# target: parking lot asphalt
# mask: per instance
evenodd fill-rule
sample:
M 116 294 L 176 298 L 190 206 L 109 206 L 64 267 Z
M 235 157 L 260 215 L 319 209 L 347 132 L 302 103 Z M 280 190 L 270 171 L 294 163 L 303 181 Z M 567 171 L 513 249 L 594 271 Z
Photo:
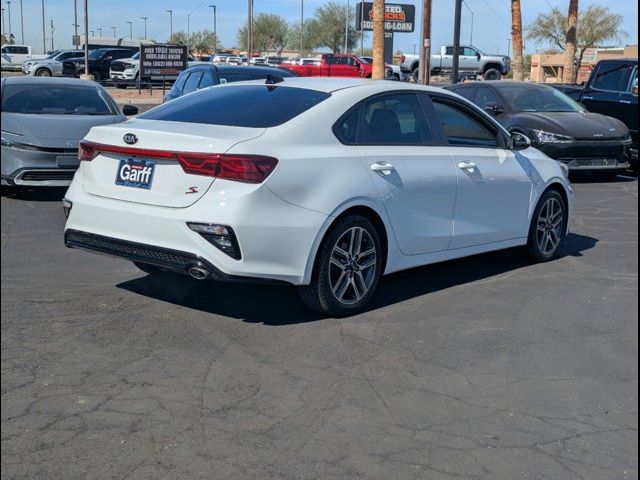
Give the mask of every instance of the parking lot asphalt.
M 129 263 L 63 248 L 64 216 L 59 202 L 64 192 L 50 190 L 2 195 L 2 294 L 2 479 L 197 479 L 367 479 L 614 480 L 638 478 L 638 181 L 630 177 L 609 183 L 584 179 L 576 183 L 576 219 L 560 260 L 544 265 L 528 265 L 517 249 L 436 265 L 389 276 L 381 282 L 376 301 L 370 311 L 348 319 L 322 318 L 304 309 L 293 288 L 201 283 L 186 278 L 151 279 Z

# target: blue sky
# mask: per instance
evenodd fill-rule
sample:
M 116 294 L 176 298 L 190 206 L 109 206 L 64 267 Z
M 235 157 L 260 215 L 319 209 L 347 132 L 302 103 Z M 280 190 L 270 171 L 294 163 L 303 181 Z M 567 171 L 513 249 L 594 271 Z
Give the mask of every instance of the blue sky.
M 140 17 L 148 16 L 148 36 L 159 41 L 165 40 L 169 33 L 169 15 L 164 11 L 173 9 L 174 31 L 187 30 L 187 16 L 191 11 L 191 30 L 213 29 L 213 12 L 207 5 L 216 4 L 218 12 L 218 33 L 223 45 L 229 47 L 235 45 L 238 27 L 245 22 L 247 1 L 240 0 L 89 0 L 89 29 L 96 30 L 102 26 L 104 36 L 112 35 L 111 26 L 116 26 L 118 37 L 128 36 L 129 28 L 127 21 L 133 21 L 134 36 L 143 36 L 143 22 Z M 473 43 L 484 51 L 506 53 L 510 31 L 510 0 L 466 0 L 467 5 L 474 13 Z M 73 0 L 45 0 L 47 50 L 50 46 L 49 20 L 53 19 L 55 27 L 54 44 L 56 48 L 69 48 L 73 29 Z M 433 46 L 452 43 L 454 0 L 433 0 Z M 584 1 L 580 3 L 582 9 L 594 2 L 608 7 L 613 11 L 625 17 L 625 29 L 630 34 L 621 43 L 638 44 L 638 6 L 635 0 L 608 0 Z M 41 0 L 23 0 L 25 43 L 30 44 L 38 51 L 42 49 Z M 255 0 L 256 13 L 264 12 L 282 15 L 290 21 L 300 21 L 300 0 Z M 524 0 L 523 12 L 525 25 L 541 11 L 547 11 L 554 5 L 566 10 L 569 0 Z M 397 34 L 394 49 L 411 53 L 419 40 L 418 27 L 414 34 Z M 11 0 L 11 19 L 12 31 L 20 43 L 20 0 Z M 471 32 L 471 14 L 465 8 L 463 12 L 462 42 L 468 43 Z M 305 0 L 305 11 L 310 14 L 327 0 Z M 77 0 L 79 23 L 82 23 L 82 10 L 83 0 Z M 5 25 L 8 31 L 7 0 L 1 0 L 2 5 L 5 9 Z M 405 0 L 405 3 L 417 4 L 419 17 L 422 0 Z M 526 45 L 529 52 L 536 50 L 537 45 Z

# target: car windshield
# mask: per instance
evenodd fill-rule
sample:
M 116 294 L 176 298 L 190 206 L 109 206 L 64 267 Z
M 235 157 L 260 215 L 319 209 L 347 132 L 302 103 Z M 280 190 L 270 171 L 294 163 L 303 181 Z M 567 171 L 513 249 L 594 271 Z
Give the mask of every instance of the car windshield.
M 140 52 L 137 52 L 136 54 L 131 57 L 131 59 L 138 60 L 140 56 Z
M 45 59 L 52 59 L 56 57 L 63 52 L 59 51 L 54 51 L 45 57 Z
M 44 86 L 35 84 L 8 84 L 3 87 L 1 108 L 2 112 L 49 115 L 116 115 L 117 111 L 107 93 L 102 90 L 91 86 L 61 85 L 52 84 Z
M 500 87 L 499 90 L 513 110 L 518 113 L 527 112 L 585 112 L 584 108 L 565 94 L 553 88 L 545 86 L 527 85 L 506 85 Z
M 299 88 L 248 85 L 249 86 L 217 87 L 196 92 L 171 101 L 142 114 L 137 118 L 144 119 L 252 128 L 269 128 L 284 124 L 330 97 L 329 93 Z
M 101 50 L 90 50 L 88 54 L 88 58 L 94 60 L 98 60 L 104 56 L 106 52 Z

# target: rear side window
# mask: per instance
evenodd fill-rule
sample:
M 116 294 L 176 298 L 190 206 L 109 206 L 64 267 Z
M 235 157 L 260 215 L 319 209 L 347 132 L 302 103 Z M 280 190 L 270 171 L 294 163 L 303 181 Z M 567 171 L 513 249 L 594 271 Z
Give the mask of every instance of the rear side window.
M 207 70 L 203 72 L 203 74 L 201 80 L 199 84 L 198 89 L 206 88 L 214 85 L 215 81 L 213 73 L 211 70 Z
M 601 66 L 596 73 L 596 76 L 592 85 L 594 89 L 621 92 L 626 92 L 628 84 L 628 75 L 629 65 L 623 64 L 611 65 L 613 66 L 605 65 Z
M 162 105 L 137 117 L 144 119 L 254 128 L 269 128 L 283 124 L 312 108 L 330 97 L 329 93 L 312 90 L 279 86 L 246 85 L 246 86 L 221 87 L 202 91 L 192 95 L 182 97 Z
M 443 101 L 437 98 L 433 98 L 432 102 L 438 116 L 442 130 L 449 144 L 455 146 L 486 147 L 497 148 L 499 145 L 497 137 L 497 132 L 493 132 L 481 121 L 463 107 L 448 101 Z
M 474 94 L 477 88 L 473 87 L 459 87 L 461 88 L 452 89 L 453 92 L 461 96 L 470 101 L 473 101 Z
M 197 71 L 191 73 L 191 74 L 185 83 L 183 90 L 183 93 L 186 94 L 196 91 L 202 77 L 203 71 Z
M 477 92 L 476 97 L 475 104 L 482 109 L 484 109 L 490 105 L 499 105 L 500 101 L 498 97 L 492 88 L 486 87 L 480 87 Z

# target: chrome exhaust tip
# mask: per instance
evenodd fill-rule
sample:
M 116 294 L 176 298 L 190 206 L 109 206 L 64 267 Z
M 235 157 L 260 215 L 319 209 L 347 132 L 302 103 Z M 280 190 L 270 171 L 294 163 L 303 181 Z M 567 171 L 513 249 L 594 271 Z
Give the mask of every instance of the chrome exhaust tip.
M 209 278 L 211 274 L 208 270 L 198 265 L 197 265 L 190 267 L 188 270 L 188 274 L 193 278 L 197 280 L 205 280 Z

